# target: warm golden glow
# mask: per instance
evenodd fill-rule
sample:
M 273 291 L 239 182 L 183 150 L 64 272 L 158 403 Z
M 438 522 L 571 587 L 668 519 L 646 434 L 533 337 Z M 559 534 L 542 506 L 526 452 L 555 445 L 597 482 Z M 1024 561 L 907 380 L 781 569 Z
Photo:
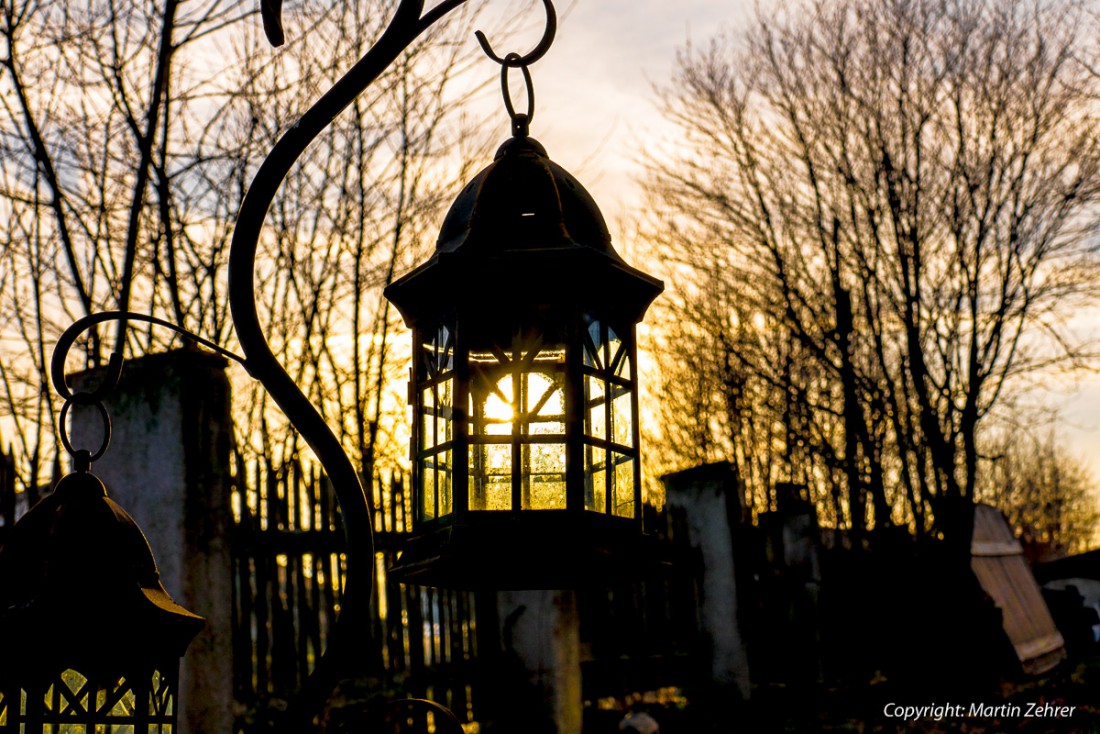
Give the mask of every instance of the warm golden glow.
M 110 677 L 96 681 L 71 668 L 61 673 L 57 681 L 44 690 L 40 714 L 43 718 L 42 734 L 94 734 L 113 734 L 171 734 L 173 729 L 172 718 L 174 714 L 174 691 L 171 679 L 154 669 L 147 685 L 139 686 L 140 696 L 126 678 Z M 21 691 L 18 716 L 25 719 L 28 715 L 27 691 Z M 1 722 L 8 724 L 10 717 L 0 697 Z M 135 730 L 134 719 L 147 716 L 148 723 L 139 730 Z M 21 722 L 20 731 L 27 726 Z
M 513 394 L 512 385 L 513 379 L 510 375 L 499 380 L 485 401 L 484 414 L 485 418 L 490 421 L 509 424 L 514 420 L 515 416 L 513 405 Z M 492 430 L 491 426 L 487 432 L 491 434 L 506 435 L 512 430 L 504 431 Z
M 469 424 L 470 510 L 565 509 L 565 349 L 560 345 L 546 346 L 539 341 L 517 337 L 508 349 L 502 346 L 470 353 L 471 377 L 469 401 Z

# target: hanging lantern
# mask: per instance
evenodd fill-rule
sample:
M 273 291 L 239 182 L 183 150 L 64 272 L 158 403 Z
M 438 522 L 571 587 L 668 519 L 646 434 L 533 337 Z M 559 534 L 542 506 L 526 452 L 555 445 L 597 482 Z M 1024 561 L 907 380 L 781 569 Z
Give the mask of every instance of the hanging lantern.
M 102 482 L 85 470 L 63 477 L 53 494 L 40 501 L 18 521 L 0 555 L 0 734 L 175 734 L 180 656 L 205 622 L 176 604 L 163 589 L 147 540 L 130 516 L 107 496 Z
M 448 212 L 432 258 L 385 290 L 414 333 L 409 399 L 413 408 L 412 454 L 415 531 L 391 574 L 414 583 L 469 588 L 561 588 L 623 576 L 639 564 L 642 546 L 637 354 L 634 328 L 663 287 L 660 281 L 627 265 L 613 249 L 604 219 L 588 192 L 568 173 L 549 159 L 542 145 L 527 136 L 523 119 L 489 165 L 464 188 Z

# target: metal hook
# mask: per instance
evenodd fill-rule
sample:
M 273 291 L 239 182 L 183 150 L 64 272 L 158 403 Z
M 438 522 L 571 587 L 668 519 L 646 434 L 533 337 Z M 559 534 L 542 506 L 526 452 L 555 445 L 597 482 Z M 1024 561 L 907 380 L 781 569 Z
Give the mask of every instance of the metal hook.
M 243 358 L 221 347 L 170 322 L 144 314 L 124 311 L 109 311 L 90 314 L 78 320 L 68 327 L 57 340 L 51 360 L 51 377 L 55 391 L 64 399 L 80 405 L 91 405 L 103 400 L 118 385 L 124 361 L 121 352 L 115 352 L 110 355 L 103 382 L 95 391 L 74 393 L 68 386 L 65 374 L 66 357 L 78 337 L 93 326 L 109 321 L 139 321 L 168 328 L 225 357 L 236 361 L 249 370 L 251 365 Z
M 475 31 L 475 36 L 487 56 L 495 62 L 503 66 L 517 68 L 526 66 L 540 59 L 549 49 L 556 35 L 557 21 L 556 11 L 551 0 L 543 0 L 543 4 L 546 11 L 546 25 L 543 36 L 536 47 L 526 55 L 521 56 L 517 54 L 511 53 L 502 58 L 494 52 L 485 35 L 482 31 Z

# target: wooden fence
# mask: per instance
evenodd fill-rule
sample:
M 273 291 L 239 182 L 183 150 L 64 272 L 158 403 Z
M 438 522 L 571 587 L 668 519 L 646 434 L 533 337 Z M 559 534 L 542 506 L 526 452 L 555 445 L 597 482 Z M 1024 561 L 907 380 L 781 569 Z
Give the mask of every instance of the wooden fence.
M 234 579 L 234 688 L 236 700 L 250 709 L 281 698 L 298 689 L 327 645 L 328 634 L 337 614 L 345 577 L 344 545 L 339 508 L 330 483 L 317 469 L 295 462 L 279 467 L 260 460 L 248 465 L 238 459 L 232 496 Z M 376 646 L 367 664 L 369 673 L 390 688 L 408 696 L 429 696 L 471 720 L 475 714 L 471 667 L 478 651 L 476 601 L 471 593 L 409 586 L 388 580 L 385 573 L 408 526 L 411 507 L 403 476 L 395 475 L 371 484 L 376 550 L 377 588 L 372 600 L 371 637 Z
M 261 460 L 248 465 L 238 461 L 232 498 L 234 517 L 234 686 L 237 701 L 252 709 L 296 691 L 324 648 L 338 607 L 344 580 L 343 538 L 338 505 L 329 482 L 317 469 L 295 462 L 278 468 Z M 466 721 L 476 721 L 481 713 L 478 661 L 496 653 L 501 645 L 495 595 L 410 586 L 390 581 L 385 575 L 408 528 L 412 508 L 404 476 L 396 475 L 371 483 L 376 549 L 377 588 L 372 601 L 370 675 L 391 691 L 408 696 L 427 697 L 444 704 Z M 621 697 L 624 691 L 654 690 L 689 680 L 691 664 L 705 644 L 697 630 L 698 573 L 679 573 L 609 589 L 578 591 L 582 646 L 589 652 L 583 666 L 585 700 L 594 702 L 605 696 Z M 675 518 L 649 509 L 646 523 L 669 547 L 679 570 L 697 569 L 700 560 L 678 540 L 687 537 Z
M 663 546 L 663 554 L 675 570 L 655 575 L 644 580 L 608 588 L 578 589 L 578 608 L 582 646 L 589 653 L 582 665 L 582 682 L 585 700 L 595 702 L 605 697 L 622 699 L 624 695 L 690 686 L 698 682 L 699 660 L 707 660 L 709 640 L 700 632 L 699 606 L 702 557 L 687 542 L 688 535 L 683 515 L 644 505 L 644 526 Z

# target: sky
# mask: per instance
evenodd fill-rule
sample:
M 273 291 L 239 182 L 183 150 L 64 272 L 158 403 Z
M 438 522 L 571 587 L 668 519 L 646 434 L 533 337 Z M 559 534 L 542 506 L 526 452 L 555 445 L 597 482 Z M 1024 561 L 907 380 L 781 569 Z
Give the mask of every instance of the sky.
M 720 30 L 742 26 L 750 14 L 750 3 L 715 0 L 556 0 L 560 26 L 553 46 L 545 57 L 531 66 L 537 104 L 530 134 L 546 146 L 551 157 L 572 173 L 591 191 L 611 224 L 620 212 L 639 202 L 634 182 L 640 140 L 667 129 L 658 113 L 655 86 L 668 82 L 674 69 L 676 54 L 688 41 L 703 42 Z M 499 2 L 511 12 L 524 7 L 518 40 L 493 45 L 500 55 L 510 51 L 525 53 L 536 43 L 543 30 L 544 16 L 539 0 L 488 0 L 487 33 L 492 44 L 493 2 Z M 519 108 L 520 81 L 517 74 L 512 88 Z M 507 134 L 506 120 L 501 103 L 501 132 Z
M 758 3 L 710 0 L 556 0 L 559 22 L 557 37 L 547 56 L 531 66 L 537 105 L 530 133 L 547 147 L 550 157 L 574 174 L 593 195 L 603 212 L 621 253 L 624 249 L 620 223 L 630 219 L 632 209 L 642 204 L 637 182 L 640 141 L 673 134 L 658 112 L 656 86 L 667 83 L 674 73 L 677 52 L 688 43 L 705 44 L 717 33 L 743 30 L 755 15 Z M 1092 466 L 1094 476 L 1100 483 L 1100 374 L 1052 378 L 1041 398 L 1059 411 L 1069 448 Z M 518 39 L 493 44 L 498 54 L 529 51 L 542 33 L 544 18 L 540 0 L 484 0 L 491 14 L 495 2 L 523 15 Z M 1075 323 L 1100 338 L 1100 314 L 1076 314 Z M 507 134 L 507 119 L 496 92 L 491 97 L 499 106 L 502 141 Z M 493 43 L 491 15 L 484 23 Z M 518 75 L 513 85 L 513 96 L 521 93 Z

